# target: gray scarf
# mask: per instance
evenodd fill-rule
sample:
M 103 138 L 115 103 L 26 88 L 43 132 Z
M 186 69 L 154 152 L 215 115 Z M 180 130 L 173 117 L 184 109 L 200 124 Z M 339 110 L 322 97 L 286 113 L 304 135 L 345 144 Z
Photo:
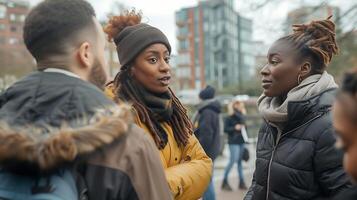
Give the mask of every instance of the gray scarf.
M 262 115 L 268 122 L 272 123 L 281 128 L 282 124 L 284 124 L 288 119 L 288 110 L 287 112 L 288 103 L 292 101 L 298 101 L 303 100 L 318 94 L 323 91 L 327 89 L 334 88 L 338 87 L 334 80 L 332 76 L 325 71 L 323 74 L 318 74 L 310 76 L 304 80 L 297 86 L 288 92 L 286 100 L 284 100 L 280 97 L 268 97 L 264 95 L 260 96 L 257 103 L 259 111 Z

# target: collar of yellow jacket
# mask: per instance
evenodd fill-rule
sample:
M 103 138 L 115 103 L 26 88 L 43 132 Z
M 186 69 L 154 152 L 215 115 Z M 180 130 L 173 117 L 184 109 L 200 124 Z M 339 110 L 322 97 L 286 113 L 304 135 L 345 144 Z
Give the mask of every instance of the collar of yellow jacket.
M 111 82 L 111 84 L 107 85 L 104 90 L 105 95 L 109 98 L 113 100 L 114 100 L 115 97 L 114 86 Z

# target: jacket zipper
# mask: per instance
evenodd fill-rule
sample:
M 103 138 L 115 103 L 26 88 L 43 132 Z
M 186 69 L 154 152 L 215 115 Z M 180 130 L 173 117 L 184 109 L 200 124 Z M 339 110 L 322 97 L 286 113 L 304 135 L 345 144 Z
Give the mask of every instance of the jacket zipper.
M 271 167 L 275 152 L 279 142 L 283 137 L 292 132 L 295 131 L 303 126 L 304 126 L 309 123 L 322 116 L 322 114 L 320 114 L 315 117 L 301 125 L 289 131 L 284 134 L 283 135 L 282 133 L 280 137 L 279 134 L 273 149 L 270 161 L 269 160 L 268 171 L 267 188 L 266 196 L 266 200 L 270 200 L 269 199 L 270 181 Z M 278 130 L 279 132 L 279 129 Z

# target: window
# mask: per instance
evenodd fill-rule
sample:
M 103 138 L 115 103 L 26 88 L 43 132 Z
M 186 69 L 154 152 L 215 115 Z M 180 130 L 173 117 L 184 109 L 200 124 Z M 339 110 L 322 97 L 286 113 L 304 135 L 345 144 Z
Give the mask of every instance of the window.
M 200 15 L 199 10 L 197 7 L 194 11 L 194 21 L 198 23 L 199 19 L 199 13 Z
M 7 9 L 5 6 L 1 5 L 0 6 L 0 18 L 5 18 L 6 17 L 6 13 Z
M 188 44 L 189 46 L 188 41 L 189 40 L 183 40 L 179 41 L 179 49 L 182 50 L 187 50 L 188 48 Z
M 14 2 L 9 2 L 8 5 L 8 7 L 12 7 L 11 8 L 15 7 L 15 6 Z
M 12 27 L 10 28 L 11 32 L 16 32 L 17 30 L 18 29 L 14 26 L 10 26 Z
M 188 53 L 182 53 L 184 54 L 179 54 L 177 58 L 177 64 L 180 65 L 189 65 L 190 63 L 190 58 Z
M 209 32 L 209 26 L 208 22 L 204 22 L 203 27 L 204 32 Z
M 20 17 L 20 21 L 23 22 L 25 21 L 26 15 L 21 15 Z
M 0 24 L 0 31 L 5 30 L 6 29 L 6 25 L 4 24 Z
M 16 15 L 14 14 L 10 14 L 10 21 L 16 21 Z
M 179 22 L 183 22 L 187 21 L 187 12 L 186 10 L 183 10 L 176 12 L 176 21 Z
M 18 38 L 10 38 L 9 40 L 9 44 L 19 44 L 19 42 Z

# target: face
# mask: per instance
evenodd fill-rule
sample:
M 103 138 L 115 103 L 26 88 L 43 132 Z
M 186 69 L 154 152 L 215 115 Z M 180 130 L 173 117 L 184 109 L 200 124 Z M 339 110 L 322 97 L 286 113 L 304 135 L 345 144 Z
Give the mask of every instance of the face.
M 336 101 L 333 108 L 334 125 L 336 132 L 339 136 L 337 146 L 339 146 L 345 151 L 344 158 L 344 167 L 345 169 L 356 182 L 357 180 L 357 125 L 351 119 L 347 113 L 348 112 L 346 108 L 351 108 L 346 105 L 348 103 L 343 103 Z M 356 106 L 355 104 L 351 106 Z
M 240 102 L 236 102 L 233 104 L 233 108 L 237 110 L 241 111 L 241 106 Z
M 135 79 L 137 81 L 148 90 L 155 93 L 164 93 L 168 91 L 171 78 L 169 61 L 170 59 L 170 55 L 168 50 L 165 45 L 157 43 L 152 45 L 147 48 L 137 56 L 131 69 L 131 74 Z
M 105 36 L 103 30 L 101 26 L 96 19 L 95 22 L 97 33 L 96 43 L 94 44 L 95 48 L 93 48 L 94 53 L 93 54 L 94 58 L 92 66 L 90 67 L 90 71 L 88 80 L 95 85 L 102 89 L 103 89 L 105 84 L 107 80 L 107 73 L 108 71 L 107 66 L 105 60 L 104 51 L 105 53 Z
M 264 94 L 269 97 L 274 97 L 283 96 L 287 94 L 291 89 L 298 85 L 298 81 L 299 69 L 298 64 L 296 60 L 297 53 L 296 52 L 287 41 L 276 41 L 271 47 L 268 52 L 267 57 L 268 61 L 267 63 L 260 72 L 262 76 L 262 85 Z

